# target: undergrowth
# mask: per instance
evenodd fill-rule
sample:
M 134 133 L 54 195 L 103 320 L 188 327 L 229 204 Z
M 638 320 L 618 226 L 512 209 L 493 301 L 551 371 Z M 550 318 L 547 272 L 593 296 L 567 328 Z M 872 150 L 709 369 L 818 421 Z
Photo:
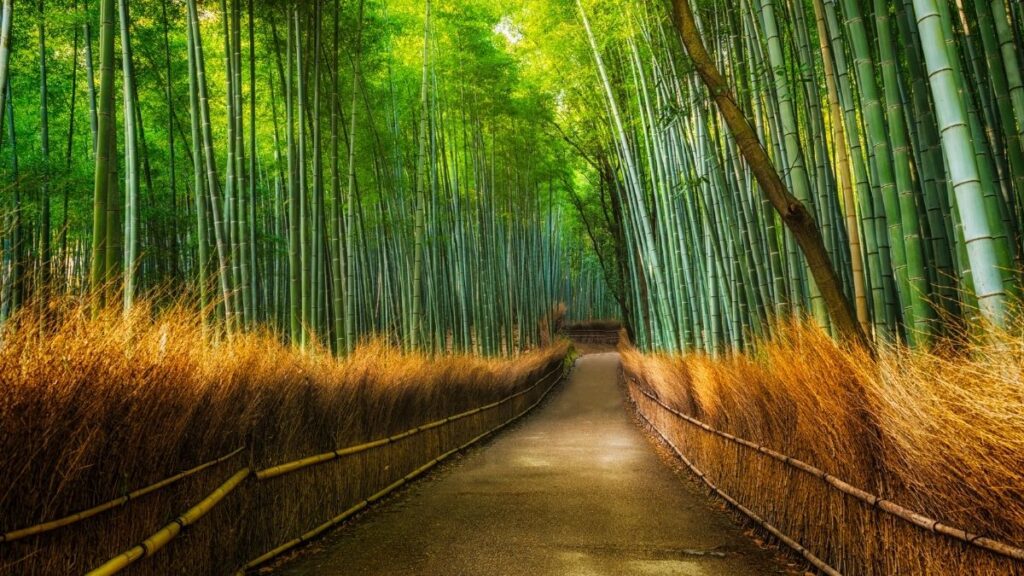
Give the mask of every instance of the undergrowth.
M 627 343 L 620 346 L 625 370 L 667 404 L 718 429 L 755 442 L 807 462 L 854 485 L 956 527 L 1024 547 L 1024 340 L 1013 330 L 990 333 L 984 342 L 972 341 L 940 351 L 917 351 L 895 346 L 881 348 L 876 361 L 863 352 L 844 348 L 815 326 L 795 321 L 777 326 L 773 339 L 757 344 L 755 353 L 724 356 L 642 354 Z M 946 545 L 917 527 L 883 527 L 892 519 L 861 515 L 846 496 L 831 504 L 818 479 L 806 484 L 793 479 L 793 471 L 766 461 L 754 452 L 737 457 L 738 447 L 718 439 L 705 439 L 699 429 L 663 418 L 665 428 L 677 434 L 709 476 L 745 504 L 776 520 L 784 530 L 802 535 L 804 544 L 845 573 L 1019 573 L 1021 566 L 1010 561 L 1016 572 L 1006 572 L 1006 561 L 958 544 Z
M 187 508 L 220 482 L 233 465 L 255 469 L 383 437 L 506 397 L 530 385 L 565 358 L 569 346 L 564 340 L 514 358 L 435 357 L 403 352 L 377 340 L 365 343 L 347 359 L 337 360 L 324 351 L 296 352 L 267 333 L 247 333 L 212 343 L 194 313 L 179 309 L 157 312 L 142 303 L 129 316 L 112 310 L 93 318 L 84 305 L 41 316 L 26 313 L 9 323 L 0 340 L 0 533 L 49 520 L 107 501 L 244 446 L 241 456 L 192 482 L 132 505 L 136 510 L 106 514 L 77 526 L 0 547 L 0 573 L 41 574 L 84 572 L 97 560 L 123 551 Z M 280 535 L 263 526 L 267 543 L 239 545 L 236 551 L 209 550 L 176 564 L 198 574 L 209 571 L 209 555 L 228 569 L 311 526 L 309 518 L 286 518 L 288 505 L 303 508 L 303 493 L 339 491 L 332 505 L 342 505 L 379 483 L 436 456 L 443 447 L 474 431 L 499 414 L 466 420 L 456 429 L 407 443 L 408 462 L 370 455 L 336 466 L 326 487 L 310 485 L 310 478 L 276 481 L 273 488 L 289 494 L 272 498 L 269 505 L 278 508 L 268 521 L 284 526 Z M 211 520 L 214 531 L 240 530 L 237 520 Z M 166 573 L 160 563 L 142 573 Z M 94 537 L 74 536 L 85 532 L 100 533 Z

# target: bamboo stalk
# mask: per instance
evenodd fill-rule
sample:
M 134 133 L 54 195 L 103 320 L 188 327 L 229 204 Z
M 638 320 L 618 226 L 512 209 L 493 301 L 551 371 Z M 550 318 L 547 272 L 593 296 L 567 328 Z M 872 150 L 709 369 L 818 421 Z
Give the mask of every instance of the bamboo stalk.
M 852 306 L 843 291 L 825 248 L 823 240 L 811 214 L 797 197 L 790 193 L 790 188 L 786 185 L 750 123 L 731 95 L 731 90 L 704 46 L 689 1 L 676 0 L 674 21 L 684 45 L 703 81 L 716 103 L 722 116 L 762 191 L 793 235 L 805 258 L 812 277 L 825 302 L 831 320 L 843 337 L 869 351 L 874 350 L 857 322 Z
M 145 487 L 138 489 L 116 499 L 111 500 L 93 507 L 64 517 L 32 526 L 8 532 L 0 535 L 0 543 L 13 541 L 50 531 L 79 522 L 108 510 L 125 505 L 130 501 L 151 493 L 230 459 L 243 451 L 245 447 L 241 447 L 216 459 L 209 461 Z
M 291 473 L 312 466 L 324 463 L 342 457 L 362 452 L 404 439 L 427 430 L 438 427 L 499 406 L 536 388 L 550 376 L 561 370 L 562 366 L 558 365 L 547 373 L 531 386 L 495 402 L 450 416 L 430 423 L 418 426 L 388 437 L 303 458 L 261 470 L 255 473 L 256 479 L 262 481 Z
M 119 572 L 141 558 L 151 556 L 170 542 L 186 527 L 193 524 L 204 516 L 252 474 L 249 468 L 242 468 L 233 475 L 213 492 L 183 514 L 136 546 L 109 560 L 99 567 L 87 573 L 87 576 L 105 576 L 115 574 Z
M 810 464 L 750 441 L 716 429 L 705 423 L 665 404 L 653 394 L 639 385 L 635 378 L 630 377 L 631 384 L 665 410 L 685 421 L 701 429 L 762 454 L 810 475 L 818 478 L 835 489 L 864 503 L 933 533 L 940 534 L 1012 559 L 1024 561 L 1024 549 L 990 538 L 951 526 L 856 487 Z

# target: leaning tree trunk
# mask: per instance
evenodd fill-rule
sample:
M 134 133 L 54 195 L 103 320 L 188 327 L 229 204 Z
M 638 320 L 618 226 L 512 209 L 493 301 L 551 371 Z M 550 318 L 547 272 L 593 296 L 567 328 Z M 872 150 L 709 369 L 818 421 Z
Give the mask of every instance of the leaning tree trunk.
M 813 5 L 814 9 L 826 83 L 837 165 L 837 170 L 849 238 L 849 247 L 855 298 L 855 308 L 858 320 L 866 333 L 869 329 L 870 319 L 858 221 L 854 203 L 855 201 L 844 123 L 833 66 L 832 48 L 829 39 L 824 10 L 820 0 L 814 0 Z
M 871 345 L 857 320 L 852 307 L 844 292 L 826 251 L 820 232 L 807 208 L 790 193 L 752 127 L 735 101 L 727 84 L 704 46 L 688 0 L 673 0 L 675 8 L 675 22 L 683 43 L 695 67 L 716 103 L 730 131 L 762 190 L 792 233 L 807 261 L 809 269 L 820 291 L 834 325 L 844 339 L 871 350 Z

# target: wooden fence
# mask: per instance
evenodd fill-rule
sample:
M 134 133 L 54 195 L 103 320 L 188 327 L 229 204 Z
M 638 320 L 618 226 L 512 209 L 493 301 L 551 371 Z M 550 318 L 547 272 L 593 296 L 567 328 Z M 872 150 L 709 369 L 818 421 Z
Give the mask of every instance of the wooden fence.
M 245 447 L 104 503 L 58 519 L 0 534 L 0 574 L 43 574 L 35 561 L 51 547 L 69 555 L 62 564 L 75 567 L 74 572 L 100 576 L 115 574 L 132 565 L 132 574 L 242 574 L 316 537 L 424 473 L 448 457 L 514 422 L 542 402 L 569 368 L 561 358 L 546 367 L 533 384 L 498 401 L 369 442 L 306 457 L 257 470 L 235 461 L 247 455 Z M 132 512 L 145 512 L 146 496 L 162 494 L 177 502 L 189 502 L 188 496 L 199 494 L 197 502 L 152 532 L 141 531 L 157 517 L 152 512 L 134 517 Z M 116 524 L 119 532 L 137 534 L 138 544 L 125 543 L 121 553 L 106 552 L 89 536 Z
M 904 574 L 1024 575 L 1024 548 L 955 527 L 854 486 L 810 464 L 758 444 L 717 429 L 665 403 L 641 381 L 624 372 L 629 397 L 639 415 L 709 489 L 778 540 L 801 555 L 820 572 L 832 576 L 843 574 L 873 575 Z

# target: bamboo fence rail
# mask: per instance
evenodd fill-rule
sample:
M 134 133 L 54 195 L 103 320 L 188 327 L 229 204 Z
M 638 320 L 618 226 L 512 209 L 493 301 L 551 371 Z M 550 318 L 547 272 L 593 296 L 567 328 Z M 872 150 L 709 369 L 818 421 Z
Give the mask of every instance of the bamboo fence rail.
M 173 484 L 180 480 L 196 474 L 206 469 L 229 460 L 243 451 L 244 447 L 239 448 L 218 458 L 206 462 L 195 467 L 131 492 L 120 497 L 95 506 L 61 518 L 5 533 L 0 535 L 0 543 L 10 542 L 31 536 L 47 532 L 76 523 L 111 509 L 125 505 L 129 502 Z
M 500 424 L 441 454 L 334 517 L 297 537 L 269 551 L 249 562 L 240 569 L 241 573 L 317 536 L 429 470 L 443 460 L 503 428 L 528 413 L 542 401 L 560 380 L 565 368 L 560 361 L 557 366 L 540 377 L 537 382 L 522 390 L 495 402 L 413 428 L 389 437 L 304 458 L 255 472 L 248 467 L 240 469 L 214 491 L 173 521 L 128 550 L 112 558 L 87 574 L 87 576 L 109 576 L 119 572 L 140 559 L 151 556 L 179 535 L 184 528 L 193 524 L 207 514 L 247 480 L 258 483 L 328 461 L 394 443 L 400 440 L 495 408 L 535 390 L 552 376 L 556 376 L 536 401 Z M 238 453 L 240 450 L 221 458 L 225 459 Z M 151 492 L 157 489 L 153 486 L 145 488 Z
M 249 468 L 241 468 L 225 482 L 205 498 L 176 519 L 147 538 L 139 544 L 111 559 L 99 567 L 89 572 L 85 576 L 109 576 L 119 572 L 141 558 L 150 556 L 165 546 L 172 540 L 186 527 L 193 524 L 203 517 L 252 474 Z
M 688 468 L 696 475 L 718 496 L 776 537 L 780 541 L 798 553 L 824 574 L 831 576 L 842 576 L 840 572 L 816 556 L 796 541 L 791 538 L 779 529 L 717 487 L 697 466 L 693 464 L 673 442 L 655 426 L 641 410 L 636 411 L 645 421 L 673 451 Z
M 527 393 L 533 390 L 550 376 L 560 370 L 562 366 L 558 366 L 541 377 L 536 383 L 525 389 L 492 403 L 456 414 L 433 422 L 421 425 L 388 437 L 353 446 L 341 448 L 336 450 L 299 459 L 258 471 L 254 474 L 258 480 L 265 480 L 286 474 L 311 466 L 327 462 L 341 457 L 358 453 L 401 440 L 414 435 L 473 415 L 499 406 Z
M 259 566 L 293 548 L 318 536 L 327 530 L 339 524 L 348 518 L 424 473 L 452 455 L 474 444 L 514 422 L 528 413 L 543 401 L 560 379 L 555 379 L 537 400 L 520 412 L 497 426 L 442 454 L 336 516 L 305 533 L 265 553 L 247 563 L 237 572 L 235 576 L 241 576 L 248 570 Z M 509 400 L 533 390 L 549 376 L 560 369 L 559 367 L 542 377 L 537 383 L 522 391 L 505 399 L 474 410 L 465 412 L 450 418 L 454 420 L 488 409 L 496 407 Z M 438 422 L 450 421 L 446 419 Z
M 753 442 L 714 428 L 699 420 L 665 404 L 662 400 L 639 384 L 638 380 L 630 376 L 630 384 L 660 407 L 676 417 L 704 431 L 756 452 L 823 481 L 828 486 L 867 505 L 871 508 L 880 510 L 894 517 L 928 531 L 1019 561 L 1024 561 L 1024 549 L 990 538 L 951 526 L 856 487 L 812 465 Z
M 572 340 L 580 343 L 601 344 L 617 344 L 619 339 L 619 329 L 576 329 L 568 328 L 563 330 L 563 333 Z

